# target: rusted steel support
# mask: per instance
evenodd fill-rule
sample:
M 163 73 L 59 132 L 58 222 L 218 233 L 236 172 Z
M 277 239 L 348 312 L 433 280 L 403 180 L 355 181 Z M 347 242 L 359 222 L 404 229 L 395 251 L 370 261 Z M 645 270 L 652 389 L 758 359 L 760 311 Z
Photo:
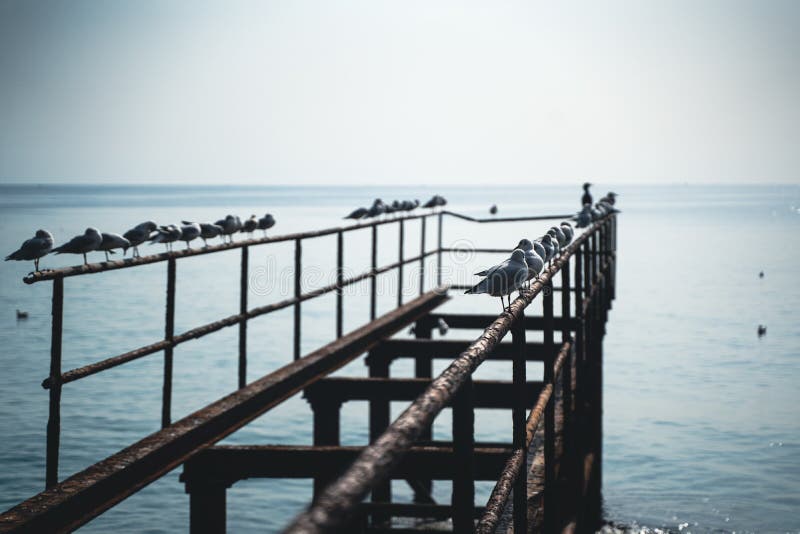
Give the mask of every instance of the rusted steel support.
M 340 445 L 340 412 L 341 404 L 337 402 L 326 399 L 313 398 L 309 399 L 313 412 L 313 444 L 316 446 L 336 446 Z M 314 476 L 313 493 L 315 499 L 330 481 L 330 478 L 325 476 Z
M 463 383 L 454 396 L 452 401 L 453 409 L 452 427 L 454 460 L 459 467 L 454 474 L 452 496 L 453 515 L 452 519 L 454 532 L 469 532 L 473 530 L 474 500 L 475 491 L 474 484 L 474 446 L 474 398 L 473 383 L 470 375 Z
M 336 303 L 336 338 L 341 337 L 343 333 L 343 292 L 344 278 L 343 255 L 344 251 L 343 236 L 343 232 L 339 232 L 337 235 L 337 265 L 336 270 L 337 280 Z
M 494 534 L 502 516 L 508 499 L 515 485 L 518 476 L 527 476 L 527 464 L 523 462 L 524 454 L 516 448 L 509 458 L 490 496 L 485 510 L 475 530 L 476 534 Z M 529 413 L 525 427 L 525 445 L 529 448 L 537 428 L 542 420 L 545 408 L 552 396 L 554 389 L 552 384 L 545 384 L 542 389 L 535 405 Z M 567 355 L 574 345 L 572 341 L 562 345 L 559 355 L 555 363 L 555 369 L 556 375 L 560 372 Z
M 544 532 L 555 532 L 557 512 L 554 487 L 556 482 L 555 475 L 555 435 L 556 431 L 555 424 L 555 397 L 545 406 L 544 419 L 544 426 L 545 430 L 544 447 L 545 476 L 544 485 Z M 544 346 L 552 348 L 546 356 L 544 363 L 544 383 L 551 385 L 555 390 L 556 385 L 554 364 L 556 358 L 554 343 L 554 301 L 552 291 L 545 291 L 543 298 L 543 312 L 545 325 L 544 334 Z M 552 279 L 547 283 L 552 285 Z
M 171 424 L 171 417 L 172 384 L 173 368 L 173 346 L 172 341 L 174 334 L 175 298 L 176 276 L 176 262 L 174 258 L 170 258 L 168 262 L 167 277 L 167 293 L 165 327 L 165 341 L 168 343 L 164 351 L 164 363 L 162 397 L 162 419 L 161 425 L 164 429 Z
M 442 256 L 443 248 L 442 250 L 443 242 L 443 214 L 441 211 L 438 215 L 437 240 L 437 286 L 442 285 Z
M 512 341 L 515 352 L 512 369 L 514 396 L 514 406 L 512 415 L 513 437 L 514 452 L 520 456 L 520 465 L 527 465 L 528 444 L 526 438 L 526 417 L 525 412 L 528 405 L 526 401 L 526 370 L 527 360 L 525 352 L 526 344 L 526 332 L 524 326 L 524 309 L 511 327 Z M 513 519 L 514 531 L 527 533 L 527 476 L 517 476 L 514 485 L 514 500 Z M 545 344 L 546 349 L 550 351 L 549 345 Z
M 190 522 L 189 529 L 191 534 L 226 534 L 226 492 L 230 484 L 225 482 L 208 478 L 201 481 L 197 481 L 186 485 L 186 491 L 190 497 Z
M 293 354 L 294 360 L 298 360 L 301 355 L 301 306 L 300 297 L 302 293 L 301 281 L 302 273 L 302 239 L 295 239 L 294 269 L 294 297 L 296 301 L 294 305 L 293 316 L 294 321 L 293 332 Z
M 387 401 L 412 401 L 422 394 L 431 383 L 431 379 L 401 378 L 377 378 L 334 377 L 320 380 L 305 390 L 304 395 L 312 404 L 328 402 L 334 404 L 343 402 L 368 400 L 379 405 Z M 473 403 L 475 408 L 498 409 L 513 409 L 518 402 L 523 411 L 533 406 L 543 385 L 540 381 L 529 381 L 524 383 L 519 391 L 515 392 L 519 386 L 512 382 L 489 380 L 474 380 L 473 385 Z M 388 425 L 388 419 L 385 426 L 377 433 L 376 437 L 382 433 Z M 384 421 L 382 412 L 379 423 Z M 519 393 L 519 398 L 515 397 Z
M 423 294 L 425 290 L 425 263 L 426 235 L 426 224 L 427 218 L 422 218 L 421 221 L 420 253 L 420 263 L 419 270 L 420 268 L 419 281 L 419 295 Z
M 224 481 L 230 485 L 240 480 L 250 478 L 312 478 L 317 475 L 330 478 L 337 476 L 351 464 L 365 448 L 360 446 L 308 446 L 286 445 L 227 445 L 209 448 L 198 454 L 184 465 L 181 481 L 189 485 L 209 479 Z M 424 474 L 438 480 L 451 480 L 462 467 L 456 458 L 452 444 L 445 446 L 413 446 L 391 475 L 393 480 L 416 478 Z M 495 447 L 476 447 L 473 456 L 475 480 L 496 480 L 512 450 L 509 446 Z
M 58 277 L 53 280 L 52 307 L 50 377 L 51 385 L 49 400 L 49 412 L 47 426 L 46 461 L 46 488 L 50 488 L 58 483 L 58 473 L 60 438 L 60 413 L 62 382 L 61 375 L 62 347 L 63 315 L 63 277 Z
M 445 359 L 452 360 L 469 347 L 470 341 L 449 340 L 439 339 L 434 340 L 418 339 L 391 339 L 383 342 L 370 352 L 369 360 L 381 360 L 391 364 L 394 360 L 408 358 L 431 359 Z M 512 361 L 516 354 L 512 343 L 502 342 L 492 352 L 487 359 L 497 361 Z M 544 344 L 537 342 L 530 342 L 526 344 L 525 353 L 527 361 L 543 361 L 544 355 Z
M 433 323 L 428 317 L 419 320 L 415 323 L 414 332 L 415 338 L 419 340 L 428 340 L 432 339 Z M 421 503 L 426 503 L 433 490 L 433 481 L 429 478 L 417 481 L 416 485 L 421 491 L 414 490 L 414 502 Z M 415 359 L 415 377 L 419 379 L 432 379 L 432 360 L 419 357 Z M 429 441 L 433 440 L 433 428 L 430 424 L 428 427 L 423 429 L 418 438 L 421 441 Z
M 573 364 L 572 359 L 570 356 L 567 360 L 566 372 L 564 372 L 562 382 L 564 408 L 563 415 L 564 420 L 563 427 L 568 433 L 569 423 L 569 419 L 572 415 L 573 407 L 573 395 L 572 391 L 573 373 Z M 561 285 L 566 291 L 561 292 L 561 314 L 562 318 L 569 319 L 571 316 L 571 295 L 570 262 L 568 259 L 561 271 Z M 569 329 L 562 325 L 561 337 L 562 343 L 571 337 L 571 333 Z M 564 441 L 568 440 L 565 436 Z
M 208 334 L 253 318 L 295 305 L 336 290 L 338 284 L 333 284 L 310 291 L 297 298 L 291 298 L 267 305 L 251 309 L 245 315 L 239 314 L 192 329 L 173 337 L 172 341 L 163 340 L 144 347 L 85 366 L 68 371 L 62 374 L 62 383 L 68 383 L 139 358 L 164 350 L 169 346 L 176 346 L 187 341 L 202 337 Z M 370 271 L 344 280 L 344 286 L 359 282 L 372 276 Z M 396 262 L 377 269 L 377 273 L 387 272 L 397 267 Z M 50 387 L 49 377 L 43 381 L 42 386 L 46 389 Z M 405 263 L 414 262 L 420 258 L 406 258 Z M 432 251 L 427 253 L 429 255 L 435 253 Z
M 377 312 L 377 234 L 377 226 L 372 226 L 371 243 L 371 275 L 370 298 L 370 320 L 374 320 Z
M 239 321 L 239 354 L 238 377 L 238 387 L 241 388 L 246 385 L 247 367 L 247 321 Z M 241 316 L 247 313 L 249 269 L 249 247 L 242 247 L 241 252 L 240 295 L 240 307 L 239 312 Z
M 381 435 L 390 424 L 390 399 L 369 396 L 369 438 L 370 444 Z M 366 359 L 369 370 L 369 378 L 388 380 L 390 371 L 390 361 L 371 357 L 377 346 Z M 373 488 L 371 498 L 372 502 L 392 503 L 391 481 L 386 481 Z M 373 524 L 383 524 L 390 516 L 377 510 L 371 515 Z M 306 390 L 308 395 L 311 390 Z
M 447 403 L 458 389 L 508 332 L 513 322 L 538 294 L 574 251 L 586 239 L 583 235 L 578 237 L 540 278 L 514 300 L 506 311 L 487 327 L 479 338 L 432 382 L 425 392 L 400 415 L 379 438 L 363 451 L 348 470 L 325 490 L 314 505 L 296 518 L 284 532 L 296 534 L 309 534 L 335 531 L 347 526 L 363 497 L 379 483 L 390 478 L 393 469 Z M 551 320 L 550 328 L 551 336 L 555 323 Z
M 53 532 L 72 531 L 176 467 L 200 451 L 225 437 L 283 401 L 372 348 L 380 339 L 391 336 L 428 313 L 447 299 L 443 288 L 437 288 L 395 310 L 325 346 L 261 378 L 196 412 L 74 475 L 52 488 L 38 494 L 0 515 L 0 531 Z
M 404 224 L 403 220 L 399 220 L 399 227 L 398 250 L 398 278 L 397 301 L 397 307 L 401 306 L 403 301 L 403 281 L 404 249 Z

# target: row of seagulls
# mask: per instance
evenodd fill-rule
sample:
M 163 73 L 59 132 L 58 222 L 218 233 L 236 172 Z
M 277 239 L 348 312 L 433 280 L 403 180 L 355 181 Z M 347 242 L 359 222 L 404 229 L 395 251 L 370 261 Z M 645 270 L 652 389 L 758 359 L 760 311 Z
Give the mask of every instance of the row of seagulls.
M 377 217 L 394 213 L 405 212 L 411 212 L 420 206 L 419 200 L 405 200 L 401 201 L 395 200 L 390 204 L 386 204 L 380 198 L 376 198 L 370 208 L 360 207 L 354 210 L 343 219 L 348 219 L 357 220 Z
M 614 207 L 617 194 L 613 192 L 610 192 L 598 201 L 593 207 L 591 203 L 584 203 L 580 212 L 571 218 L 576 222 L 576 228 L 586 228 L 593 222 L 598 220 L 607 215 L 621 212 Z
M 569 222 L 565 221 L 558 226 L 553 226 L 540 239 L 533 241 L 526 239 L 520 240 L 516 248 L 512 251 L 511 256 L 499 264 L 477 273 L 476 276 L 486 277 L 473 287 L 467 290 L 465 294 L 488 294 L 495 297 L 500 297 L 503 310 L 507 308 L 503 298 L 507 294 L 509 307 L 511 302 L 511 293 L 515 290 L 521 290 L 530 280 L 537 279 L 544 268 L 545 261 L 551 263 L 572 241 L 574 234 L 574 230 Z
M 266 238 L 266 231 L 277 223 L 271 213 L 259 218 L 254 214 L 242 224 L 238 216 L 229 215 L 213 224 L 182 221 L 181 227 L 174 224 L 159 226 L 153 221 L 146 221 L 137 225 L 123 234 L 101 232 L 95 228 L 87 228 L 83 234 L 76 236 L 59 247 L 53 248 L 54 236 L 46 230 L 38 230 L 33 238 L 26 240 L 19 249 L 6 256 L 4 260 L 34 261 L 35 271 L 39 272 L 39 259 L 52 252 L 56 254 L 69 253 L 83 255 L 84 264 L 88 264 L 87 253 L 94 251 L 103 251 L 107 262 L 109 253 L 114 254 L 116 249 L 123 249 L 123 256 L 129 248 L 133 248 L 133 258 L 140 257 L 138 246 L 148 241 L 153 244 L 158 243 L 165 244 L 167 251 L 172 251 L 172 242 L 185 241 L 187 249 L 191 248 L 190 242 L 199 237 L 203 239 L 205 246 L 209 246 L 207 240 L 221 236 L 224 242 L 233 242 L 233 233 L 240 232 L 251 234 L 260 228 Z

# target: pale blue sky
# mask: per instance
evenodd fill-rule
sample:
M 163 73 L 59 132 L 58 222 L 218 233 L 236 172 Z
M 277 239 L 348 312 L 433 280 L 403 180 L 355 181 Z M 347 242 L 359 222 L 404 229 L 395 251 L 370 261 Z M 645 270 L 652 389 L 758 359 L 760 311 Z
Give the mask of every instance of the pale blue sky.
M 68 1 L 0 0 L 0 179 L 4 182 L 179 182 L 288 184 L 392 183 L 567 183 L 587 179 L 611 182 L 800 182 L 800 1 L 531 2 L 405 1 Z

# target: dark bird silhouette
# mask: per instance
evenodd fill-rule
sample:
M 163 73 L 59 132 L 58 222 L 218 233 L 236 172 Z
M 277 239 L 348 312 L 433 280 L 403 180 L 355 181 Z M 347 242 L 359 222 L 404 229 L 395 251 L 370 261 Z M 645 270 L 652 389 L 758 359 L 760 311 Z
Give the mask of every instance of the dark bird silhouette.
M 356 220 L 360 219 L 364 217 L 368 214 L 369 210 L 363 207 L 359 207 L 346 216 L 345 219 L 351 219 Z
M 757 331 L 758 336 L 759 338 L 764 336 L 765 335 L 766 335 L 767 330 L 766 326 L 762 325 L 759 325 Z
M 133 249 L 133 257 L 139 257 L 138 245 L 143 243 L 150 238 L 151 234 L 158 228 L 154 221 L 146 221 L 142 223 L 124 233 L 123 237 L 129 241 L 131 246 Z
M 28 316 L 28 312 L 17 309 L 16 312 L 16 317 L 18 320 L 21 319 L 27 319 L 29 315 Z
M 498 213 L 498 209 L 496 205 L 492 205 L 489 210 L 489 212 L 491 215 L 495 215 Z
M 592 184 L 586 181 L 583 186 L 584 193 L 581 200 L 581 204 L 583 205 L 587 204 L 592 205 L 593 201 L 592 197 L 589 191 L 589 189 Z
M 57 254 L 65 253 L 82 254 L 84 258 L 84 263 L 88 265 L 87 253 L 98 249 L 102 242 L 102 237 L 99 231 L 94 228 L 87 228 L 84 234 L 74 237 L 68 242 L 54 249 L 53 252 Z
M 266 237 L 267 233 L 266 231 L 271 228 L 276 224 L 276 220 L 271 214 L 267 213 L 264 217 L 258 219 L 258 229 L 261 229 Z
M 759 273 L 759 278 L 764 278 L 764 273 L 765 272 L 761 271 Z

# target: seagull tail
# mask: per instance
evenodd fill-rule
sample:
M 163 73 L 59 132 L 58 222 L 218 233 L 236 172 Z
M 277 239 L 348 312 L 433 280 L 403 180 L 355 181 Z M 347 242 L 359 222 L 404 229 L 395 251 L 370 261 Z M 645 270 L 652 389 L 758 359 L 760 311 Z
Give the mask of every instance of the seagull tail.
M 484 279 L 476 285 L 471 288 L 466 290 L 464 294 L 482 294 L 488 292 L 487 287 L 487 279 Z
M 486 270 L 484 270 L 477 273 L 474 273 L 474 276 L 486 276 L 488 271 Z

